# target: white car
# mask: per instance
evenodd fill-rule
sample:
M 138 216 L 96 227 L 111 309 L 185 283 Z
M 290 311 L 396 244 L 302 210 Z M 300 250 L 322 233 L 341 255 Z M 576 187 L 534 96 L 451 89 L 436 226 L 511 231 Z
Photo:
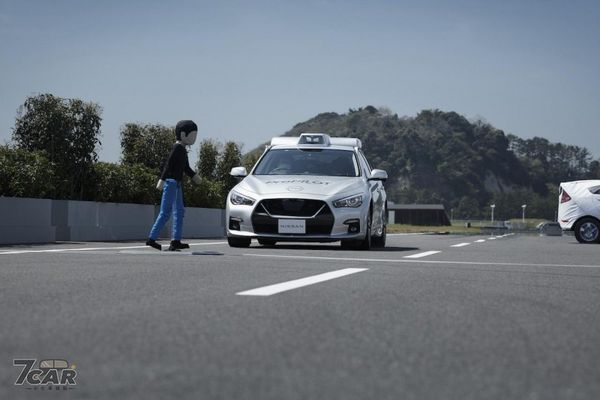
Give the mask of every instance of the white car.
M 368 249 L 385 246 L 387 217 L 386 206 L 386 195 L 383 183 L 388 178 L 385 171 L 371 168 L 361 149 L 361 140 L 353 138 L 335 138 L 322 133 L 304 133 L 297 137 L 277 137 L 273 139 L 249 175 L 244 167 L 233 168 L 230 175 L 244 179 L 231 190 L 227 198 L 226 219 L 228 243 L 233 247 L 248 247 L 253 239 L 257 239 L 260 244 L 269 246 L 279 242 L 299 241 L 304 242 L 329 242 L 340 241 L 344 248 Z
M 558 221 L 563 230 L 573 230 L 576 238 L 580 243 L 600 243 L 600 180 L 584 180 L 582 181 L 564 182 L 560 184 L 559 191 Z

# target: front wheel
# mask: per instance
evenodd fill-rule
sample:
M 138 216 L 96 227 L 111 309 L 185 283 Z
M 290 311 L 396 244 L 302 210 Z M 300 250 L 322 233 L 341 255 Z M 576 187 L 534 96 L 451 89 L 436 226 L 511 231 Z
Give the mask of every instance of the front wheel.
M 386 244 L 387 229 L 385 223 L 382 228 L 382 232 L 381 236 L 376 236 L 372 238 L 372 245 L 373 247 L 384 248 Z
M 251 242 L 251 238 L 244 238 L 228 237 L 227 239 L 230 247 L 246 248 L 250 246 Z
M 585 217 L 587 218 L 583 218 L 577 222 L 574 228 L 575 237 L 579 243 L 587 243 L 585 244 L 600 243 L 600 222 L 593 218 Z
M 371 215 L 369 214 L 365 228 L 366 232 L 365 238 L 362 240 L 344 240 L 341 242 L 341 246 L 343 249 L 362 250 L 370 250 L 372 246 L 372 236 L 371 221 L 372 223 Z

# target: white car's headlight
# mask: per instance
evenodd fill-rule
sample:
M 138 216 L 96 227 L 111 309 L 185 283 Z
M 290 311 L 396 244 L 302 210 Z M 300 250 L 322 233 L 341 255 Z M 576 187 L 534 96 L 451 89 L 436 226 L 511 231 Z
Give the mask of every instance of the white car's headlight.
M 361 206 L 363 202 L 363 196 L 361 195 L 356 195 L 344 198 L 334 201 L 333 202 L 334 207 L 339 208 L 344 207 L 357 208 Z
M 232 190 L 230 198 L 230 202 L 235 205 L 247 205 L 249 206 L 254 204 L 255 200 L 247 196 L 242 195 Z

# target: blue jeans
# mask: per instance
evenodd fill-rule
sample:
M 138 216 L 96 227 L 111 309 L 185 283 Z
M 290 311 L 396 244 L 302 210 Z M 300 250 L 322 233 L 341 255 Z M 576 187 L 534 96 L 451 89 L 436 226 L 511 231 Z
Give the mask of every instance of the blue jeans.
M 160 212 L 150 232 L 149 238 L 155 240 L 157 239 L 160 232 L 170 217 L 174 207 L 172 226 L 172 240 L 181 240 L 182 236 L 182 230 L 184 214 L 185 213 L 181 183 L 173 179 L 167 179 L 163 189 Z

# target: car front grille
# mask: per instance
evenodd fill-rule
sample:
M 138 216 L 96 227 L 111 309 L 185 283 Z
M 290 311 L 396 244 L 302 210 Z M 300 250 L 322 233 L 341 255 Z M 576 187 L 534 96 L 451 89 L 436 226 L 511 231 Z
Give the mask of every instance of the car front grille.
M 278 217 L 294 218 L 295 217 L 306 220 L 306 235 L 329 235 L 333 227 L 334 221 L 333 215 L 328 205 L 323 201 L 307 199 L 265 199 L 258 204 L 252 216 L 252 221 L 254 232 L 258 234 L 278 234 Z

